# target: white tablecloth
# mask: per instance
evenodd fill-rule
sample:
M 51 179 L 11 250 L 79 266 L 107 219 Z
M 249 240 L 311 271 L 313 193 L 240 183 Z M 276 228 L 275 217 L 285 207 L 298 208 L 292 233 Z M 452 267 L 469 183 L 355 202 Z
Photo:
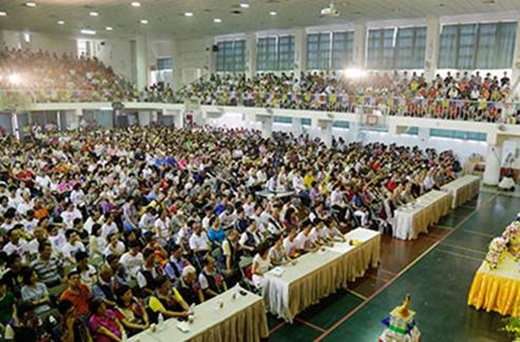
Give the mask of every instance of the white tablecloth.
M 404 240 L 415 239 L 422 233 L 428 233 L 428 226 L 437 222 L 443 216 L 449 212 L 451 204 L 451 195 L 446 192 L 433 190 L 418 198 L 414 204 L 401 207 L 394 212 L 395 217 L 393 229 L 393 237 Z
M 324 250 L 306 254 L 297 259 L 297 264 L 285 266 L 281 275 L 277 276 L 274 271 L 266 273 L 263 291 L 263 296 L 269 311 L 278 317 L 291 322 L 296 315 L 321 299 L 333 293 L 340 288 L 345 288 L 348 282 L 354 280 L 358 277 L 363 276 L 365 272 L 370 266 L 377 267 L 380 257 L 380 233 L 362 228 L 358 228 L 344 235 L 349 240 L 357 240 L 364 243 L 353 247 L 347 243 L 337 243 L 332 247 L 328 247 Z
M 265 306 L 261 297 L 242 289 L 247 295 L 238 294 L 236 299 L 232 299 L 235 289 L 230 290 L 195 307 L 194 314 L 194 323 L 183 323 L 189 326 L 190 331 L 185 333 L 180 331 L 178 327 L 179 321 L 172 319 L 166 320 L 163 328 L 155 332 L 149 330 L 139 333 L 128 340 L 131 342 L 178 342 L 185 341 L 208 342 L 228 342 L 232 341 L 255 342 L 269 336 Z M 220 309 L 219 304 L 220 299 L 224 302 L 224 306 Z
M 458 207 L 467 202 L 473 198 L 477 195 L 480 187 L 480 177 L 470 175 L 466 175 L 451 182 L 443 186 L 441 190 L 449 193 L 452 197 L 452 203 L 451 207 L 454 208 Z

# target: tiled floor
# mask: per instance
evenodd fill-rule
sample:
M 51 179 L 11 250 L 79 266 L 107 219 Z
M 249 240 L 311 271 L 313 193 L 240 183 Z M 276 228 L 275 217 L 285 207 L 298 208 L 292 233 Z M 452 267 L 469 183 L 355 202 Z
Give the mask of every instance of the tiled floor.
M 520 197 L 493 193 L 488 190 L 480 193 L 478 198 L 453 211 L 416 241 L 401 241 L 385 236 L 382 240 L 381 252 L 382 258 L 380 266 L 367 272 L 366 276 L 349 285 L 349 290 L 340 291 L 300 314 L 292 325 L 269 317 L 271 332 L 270 341 L 340 341 L 369 342 L 376 341 L 382 329 L 380 322 L 392 308 L 399 304 L 408 292 L 412 297 L 412 309 L 417 311 L 416 319 L 423 336 L 423 341 L 462 342 L 507 341 L 507 337 L 500 331 L 501 319 L 499 315 L 475 310 L 466 305 L 467 293 L 474 274 L 485 255 L 489 241 L 501 232 L 515 217 L 520 208 Z

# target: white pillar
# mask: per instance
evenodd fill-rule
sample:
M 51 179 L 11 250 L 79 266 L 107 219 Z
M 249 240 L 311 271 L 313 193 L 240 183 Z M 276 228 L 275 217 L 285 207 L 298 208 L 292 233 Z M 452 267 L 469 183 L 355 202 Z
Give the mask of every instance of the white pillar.
M 424 63 L 425 71 L 425 78 L 428 82 L 434 79 L 436 71 L 438 67 L 438 61 L 440 38 L 440 22 L 439 17 L 429 16 L 426 19 L 427 25 L 426 40 L 425 59 Z
M 262 137 L 266 139 L 271 138 L 272 136 L 272 131 L 273 121 L 272 117 L 262 117 L 261 120 L 261 129 Z
M 292 123 L 292 131 L 295 136 L 298 136 L 302 134 L 303 132 L 302 118 L 293 118 Z
M 139 126 L 149 126 L 151 123 L 151 115 L 150 111 L 138 111 L 138 116 Z
M 418 133 L 419 145 L 421 148 L 425 148 L 428 146 L 430 137 L 430 129 L 426 127 L 419 127 L 418 129 Z
M 332 131 L 333 121 L 331 120 L 318 120 L 318 126 L 320 130 L 320 135 L 322 140 L 328 148 L 332 146 Z
M 483 184 L 490 186 L 498 186 L 500 178 L 501 162 L 501 147 L 494 144 L 488 144 L 487 154 L 485 161 L 485 171 L 483 177 Z
M 359 141 L 360 128 L 358 122 L 349 122 L 348 135 L 348 142 L 355 142 Z
M 135 64 L 136 72 L 137 85 L 139 92 L 150 84 L 148 80 L 149 76 L 148 63 L 148 59 L 147 38 L 144 36 L 140 36 L 136 38 L 136 45 L 135 43 L 136 51 L 136 66 Z
M 514 99 L 515 96 L 520 95 L 520 16 L 519 18 L 517 28 L 515 45 L 513 57 L 512 73 L 511 77 L 512 89 L 511 96 L 510 94 L 509 99 Z
M 247 78 L 251 78 L 256 75 L 257 67 L 257 42 L 255 33 L 250 33 L 246 35 L 246 48 L 245 73 Z
M 304 28 L 299 28 L 294 31 L 294 54 L 295 52 L 294 61 L 294 71 L 297 78 L 299 79 L 301 71 L 306 71 L 306 65 L 307 45 L 306 32 Z
M 353 27 L 355 27 L 354 36 L 354 66 L 361 69 L 365 68 L 366 51 L 367 31 L 368 33 L 366 23 L 358 23 Z

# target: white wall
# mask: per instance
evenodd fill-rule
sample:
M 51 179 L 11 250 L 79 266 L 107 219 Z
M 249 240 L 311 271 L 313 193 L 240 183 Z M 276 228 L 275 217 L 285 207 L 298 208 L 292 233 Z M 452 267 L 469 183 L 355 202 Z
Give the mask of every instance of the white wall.
M 132 57 L 131 44 L 129 39 L 123 39 L 116 38 L 112 39 L 94 40 L 94 55 L 105 64 L 111 66 L 115 73 L 124 77 L 131 81 L 135 82 L 134 77 L 135 77 L 133 71 L 134 65 L 132 65 Z
M 29 33 L 30 37 L 30 42 L 25 41 L 23 32 L 10 31 L 4 30 L 1 34 L 3 45 L 12 48 L 24 48 L 33 51 L 44 50 L 60 54 L 67 53 L 71 53 L 75 54 L 77 50 L 76 39 L 65 37 L 60 37 L 52 35 L 37 33 Z
M 440 152 L 452 149 L 462 163 L 474 154 L 479 154 L 485 157 L 487 150 L 487 143 L 485 142 L 443 138 L 439 137 L 430 137 L 424 144 L 417 135 L 399 134 L 391 134 L 384 132 L 364 132 L 363 143 L 380 142 L 387 144 L 395 143 L 399 145 L 410 146 L 419 146 L 423 149 L 428 148 L 434 148 Z M 259 122 L 245 121 L 245 114 L 235 113 L 226 113 L 221 118 L 208 120 L 208 124 L 219 127 L 238 128 L 244 128 L 261 130 L 261 125 Z M 294 128 L 292 124 L 273 123 L 273 131 L 294 132 Z M 342 137 L 346 141 L 350 141 L 349 130 L 340 128 L 333 128 L 333 136 L 337 138 Z M 314 127 L 304 126 L 304 132 L 309 134 L 312 138 L 321 137 L 322 132 L 317 128 Z
M 213 53 L 210 49 L 214 43 L 213 37 L 202 38 L 176 41 L 175 45 L 174 72 L 174 79 L 176 87 L 193 82 L 194 80 L 203 75 L 210 73 L 213 68 Z

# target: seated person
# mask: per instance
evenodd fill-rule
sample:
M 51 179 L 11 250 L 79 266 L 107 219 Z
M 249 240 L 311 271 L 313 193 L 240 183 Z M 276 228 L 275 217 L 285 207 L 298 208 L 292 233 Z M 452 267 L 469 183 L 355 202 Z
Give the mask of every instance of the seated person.
M 169 259 L 165 266 L 164 270 L 167 277 L 173 282 L 180 278 L 183 270 L 186 266 L 190 265 L 189 261 L 183 256 L 183 250 L 182 246 L 176 244 L 171 246 L 171 254 Z
M 16 313 L 7 325 L 5 329 L 5 333 L 4 335 L 5 341 L 18 341 L 31 342 L 44 341 L 50 339 L 49 333 L 44 328 L 40 320 L 34 311 L 34 305 L 29 302 L 21 302 L 16 308 Z
M 297 235 L 294 241 L 296 242 L 296 249 L 302 252 L 306 252 L 315 251 L 317 248 L 317 246 L 313 241 L 310 235 L 311 224 L 306 224 L 303 228 Z
M 214 297 L 222 293 L 227 290 L 227 287 L 223 277 L 219 272 L 216 266 L 216 262 L 214 258 L 209 255 L 206 259 L 206 265 L 202 269 L 199 275 L 199 280 L 200 286 L 205 298 L 209 298 Z
M 254 285 L 259 289 L 263 288 L 264 274 L 270 269 L 271 265 L 269 253 L 269 246 L 267 242 L 262 242 L 259 246 L 258 244 L 257 252 L 253 259 L 252 268 L 252 280 Z
M 122 285 L 116 290 L 117 300 L 117 308 L 121 314 L 120 318 L 121 322 L 128 332 L 128 335 L 131 336 L 148 328 L 149 326 L 149 318 L 147 312 L 141 302 L 133 294 L 131 289 L 126 285 Z
M 284 236 L 280 234 L 276 238 L 274 245 L 270 248 L 269 252 L 269 256 L 271 263 L 273 266 L 277 266 L 284 265 L 291 261 L 289 257 L 286 253 L 283 244 L 284 240 Z
M 94 340 L 100 342 L 122 341 L 123 333 L 124 329 L 120 320 L 121 314 L 105 307 L 107 306 L 101 298 L 94 298 L 89 305 L 91 315 L 89 319 L 89 324 Z
M 255 251 L 257 246 L 261 243 L 263 239 L 257 228 L 256 222 L 252 220 L 250 224 L 247 228 L 242 234 L 239 241 L 240 248 L 245 252 L 249 254 L 253 255 Z
M 292 259 L 297 258 L 300 254 L 298 251 L 298 246 L 295 239 L 297 234 L 295 229 L 290 229 L 287 235 L 283 241 L 283 245 L 285 253 L 288 257 Z
M 38 315 L 51 309 L 50 305 L 51 301 L 50 299 L 48 290 L 45 284 L 39 281 L 37 273 L 33 269 L 29 269 L 24 275 L 24 285 L 21 290 L 21 297 L 23 301 L 31 303 L 34 307 L 34 313 Z
M 195 268 L 191 265 L 184 268 L 181 276 L 176 283 L 176 287 L 181 296 L 189 305 L 202 303 L 204 300 L 204 296 L 202 291 L 200 285 L 197 280 L 197 273 Z
M 92 342 L 93 340 L 88 327 L 83 320 L 74 315 L 74 306 L 72 302 L 68 300 L 59 301 L 58 310 L 60 317 L 59 323 L 52 332 L 53 341 L 70 342 Z
M 1 331 L 5 330 L 6 326 L 12 318 L 15 311 L 16 298 L 12 293 L 7 290 L 6 281 L 4 278 L 0 278 L 0 325 Z
M 155 264 L 154 253 L 152 249 L 148 249 L 143 252 L 144 264 L 138 272 L 137 275 L 137 282 L 140 289 L 144 298 L 144 296 L 152 295 L 155 288 L 154 278 L 155 280 L 159 275 L 163 275 L 163 270 L 161 266 Z
M 166 277 L 162 276 L 158 276 L 155 280 L 155 289 L 154 293 L 146 302 L 149 318 L 151 323 L 157 323 L 158 315 L 162 314 L 165 319 L 174 317 L 175 318 L 187 318 L 189 314 L 189 305 L 184 300 L 176 288 L 172 287 L 170 280 Z

